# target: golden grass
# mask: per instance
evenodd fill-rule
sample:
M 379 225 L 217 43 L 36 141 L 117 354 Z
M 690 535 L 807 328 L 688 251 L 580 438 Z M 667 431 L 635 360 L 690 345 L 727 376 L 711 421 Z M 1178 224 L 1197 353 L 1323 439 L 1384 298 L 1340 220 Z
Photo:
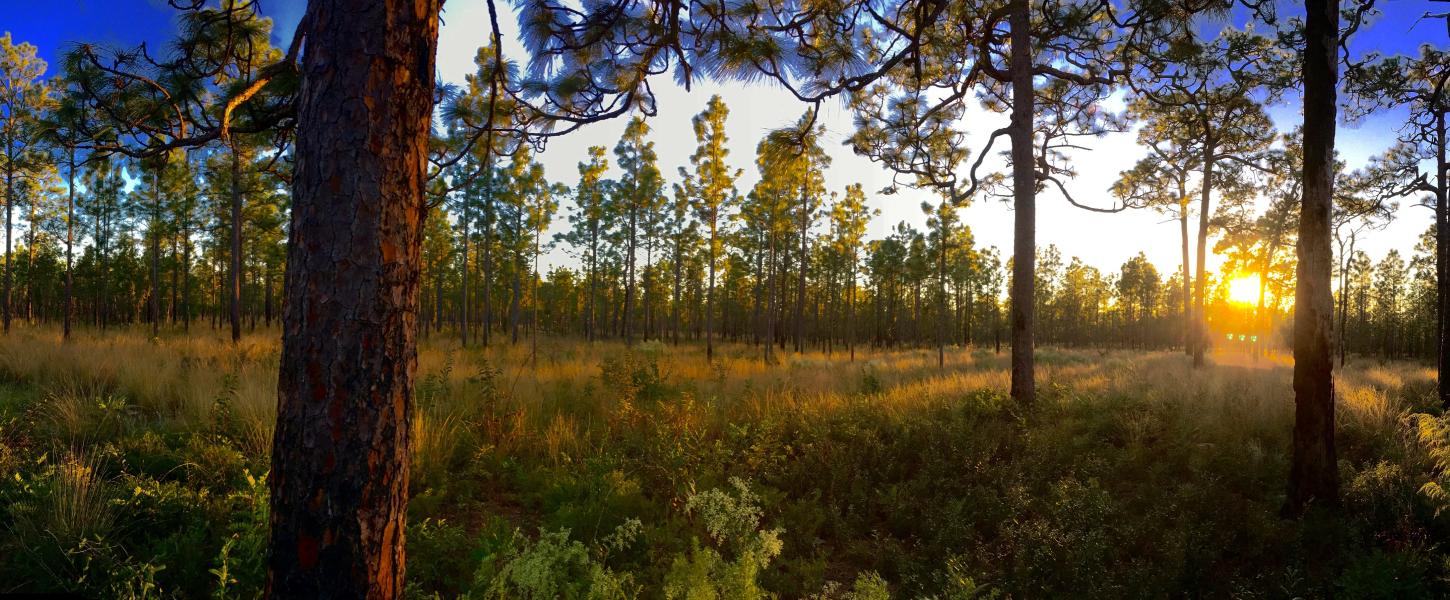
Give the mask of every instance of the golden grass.
M 118 397 L 147 424 L 192 428 L 208 420 L 219 397 L 229 401 L 244 452 L 263 457 L 271 448 L 278 348 L 276 332 L 258 332 L 234 347 L 218 333 L 202 328 L 189 337 L 176 333 L 153 340 L 135 331 L 83 332 L 64 344 L 54 330 L 23 328 L 0 340 L 0 377 L 35 385 L 44 393 L 44 410 L 62 441 L 82 444 L 108 412 L 96 407 Z M 461 348 L 455 338 L 431 337 L 420 342 L 418 387 L 430 389 L 414 421 L 415 472 L 471 452 L 530 453 L 558 463 L 579 457 L 620 430 L 644 425 L 638 407 L 621 401 L 606 387 L 601 365 L 628 352 L 621 343 L 542 338 L 535 354 L 527 344 Z M 661 413 L 676 422 L 656 425 L 701 430 L 764 417 L 778 410 L 821 415 L 863 402 L 897 418 L 970 398 L 1005 398 L 1009 384 L 1007 354 L 949 347 L 944 370 L 937 367 L 935 349 L 875 350 L 859 347 L 854 362 L 843 352 L 776 352 L 778 364 L 764 365 L 755 346 L 721 344 L 714 364 L 705 363 L 702 345 L 687 343 L 677 347 L 649 341 L 634 351 L 657 361 L 660 377 L 673 390 Z M 1285 438 L 1292 418 L 1291 359 L 1284 356 L 1217 355 L 1208 369 L 1193 369 L 1181 353 L 1053 349 L 1039 349 L 1038 386 L 1044 401 L 1067 408 L 1099 402 L 1130 401 L 1142 405 L 1122 418 L 1122 435 L 1131 440 L 1151 436 L 1169 414 L 1211 437 L 1261 444 Z M 1413 363 L 1356 363 L 1337 373 L 1340 425 L 1384 432 L 1398 425 L 1434 387 L 1434 371 Z

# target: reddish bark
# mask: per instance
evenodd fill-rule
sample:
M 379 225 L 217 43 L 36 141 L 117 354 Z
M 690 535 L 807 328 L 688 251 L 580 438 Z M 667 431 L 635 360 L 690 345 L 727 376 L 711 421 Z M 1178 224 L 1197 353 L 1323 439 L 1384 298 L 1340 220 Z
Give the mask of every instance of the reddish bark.
M 305 20 L 308 28 L 302 71 L 292 211 L 285 291 L 284 331 L 271 479 L 272 505 L 268 594 L 273 597 L 393 598 L 401 595 L 404 570 L 403 538 L 406 502 L 422 231 L 426 208 L 423 193 L 440 0 L 311 0 Z

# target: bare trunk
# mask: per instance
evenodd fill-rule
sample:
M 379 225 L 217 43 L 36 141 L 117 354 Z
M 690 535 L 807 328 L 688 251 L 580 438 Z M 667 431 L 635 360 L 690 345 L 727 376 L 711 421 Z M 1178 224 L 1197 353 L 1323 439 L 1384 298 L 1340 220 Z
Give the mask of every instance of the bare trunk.
M 12 285 L 12 210 L 14 202 L 14 166 L 13 161 L 7 161 L 6 178 L 5 235 L 5 256 L 3 294 L 3 332 L 7 334 L 11 331 L 12 311 L 11 291 Z
M 484 207 L 484 236 L 481 242 L 482 261 L 482 310 L 480 330 L 480 341 L 482 346 L 487 348 L 491 339 L 492 307 L 492 263 L 493 209 L 492 173 L 488 173 L 489 183 L 485 190 Z
M 798 266 L 797 293 L 795 312 L 794 337 L 795 350 L 798 355 L 804 351 L 804 308 L 805 304 L 807 267 L 809 259 L 809 223 L 810 219 L 809 200 L 805 186 L 802 186 L 801 195 L 800 250 Z
M 710 225 L 710 234 L 708 254 L 709 262 L 708 268 L 709 270 L 704 321 L 707 351 L 707 362 L 713 362 L 713 341 L 714 295 L 716 280 L 716 246 L 717 226 L 713 214 Z
M 160 216 L 161 210 L 160 165 L 153 174 L 153 200 L 150 231 L 151 243 L 151 260 L 150 270 L 151 286 L 150 299 L 148 306 L 152 329 L 151 334 L 153 338 L 159 337 L 160 311 L 160 294 L 159 289 L 160 267 Z
M 1337 507 L 1339 486 L 1334 436 L 1334 392 L 1332 352 L 1333 300 L 1331 293 L 1331 220 L 1333 192 L 1339 14 L 1339 3 L 1328 0 L 1307 0 L 1304 60 L 1304 166 L 1295 305 L 1293 386 L 1295 391 L 1295 415 L 1286 514 L 1299 515 L 1311 504 Z
M 1338 309 L 1339 315 L 1338 344 L 1339 364 L 1342 369 L 1346 364 L 1347 343 L 1345 336 L 1347 329 L 1347 318 L 1350 293 L 1348 273 L 1350 261 L 1353 257 L 1356 240 L 1356 236 L 1352 233 L 1346 251 L 1342 253 L 1340 275 L 1340 299 Z
M 470 246 L 470 230 L 472 219 L 472 199 L 466 191 L 463 199 L 464 203 L 461 227 L 462 231 L 461 273 L 460 308 L 461 313 L 459 334 L 462 347 L 467 348 L 469 341 L 469 328 L 471 298 L 469 258 Z
M 72 322 L 74 310 L 73 293 L 73 257 L 74 233 L 75 179 L 76 160 L 74 147 L 69 147 L 68 152 L 67 192 L 66 243 L 66 266 L 64 296 L 63 339 L 68 341 L 72 332 Z
M 1202 176 L 1196 255 L 1197 265 L 1194 295 L 1194 316 L 1192 327 L 1193 366 L 1196 368 L 1204 366 L 1204 356 L 1207 344 L 1207 330 L 1205 306 L 1206 284 L 1206 257 L 1214 161 L 1213 156 L 1215 148 L 1210 133 L 1210 139 L 1206 140 L 1203 151 Z
M 411 413 L 416 353 L 415 339 L 423 224 L 427 208 L 423 196 L 434 79 L 440 0 L 312 0 L 302 21 L 308 26 L 307 49 L 303 57 L 287 275 L 284 326 L 272 468 L 268 596 L 276 598 L 394 598 L 402 596 L 405 562 L 403 544 L 408 493 Z
M 523 246 L 515 239 L 514 262 L 514 275 L 511 287 L 511 297 L 509 309 L 509 320 L 511 344 L 517 344 L 519 340 L 519 329 L 521 317 L 521 309 L 522 277 L 524 270 Z M 519 206 L 519 212 L 516 216 L 514 224 L 515 235 L 522 237 L 523 217 L 523 208 Z
M 1182 340 L 1184 353 L 1191 355 L 1193 350 L 1193 319 L 1191 285 L 1191 271 L 1188 214 L 1189 201 L 1184 186 L 1180 185 L 1180 223 L 1182 262 Z
M 1437 106 L 1438 111 L 1435 116 L 1436 171 L 1437 177 L 1435 193 L 1437 292 L 1437 390 L 1442 407 L 1450 410 L 1450 206 L 1449 189 L 1450 165 L 1447 161 L 1447 138 L 1446 109 Z M 1438 96 L 1435 101 L 1442 102 Z
M 231 187 L 230 205 L 231 219 L 229 286 L 228 290 L 229 316 L 231 330 L 231 339 L 234 344 L 240 341 L 241 333 L 242 227 L 243 229 L 240 163 L 237 145 L 234 141 L 231 145 L 230 183 Z
M 628 233 L 626 256 L 624 295 L 622 310 L 622 334 L 625 340 L 626 346 L 633 346 L 633 329 L 631 323 L 633 308 L 632 302 L 634 294 L 637 215 L 637 209 L 632 205 L 629 210 Z M 629 200 L 633 203 L 634 199 Z
M 1033 165 L 1033 127 L 1034 97 L 1031 56 L 1030 3 L 1026 0 L 1012 0 L 1009 19 L 1011 31 L 1012 120 L 1010 134 L 1013 175 L 1014 215 L 1014 249 L 1011 303 L 1011 395 L 1019 404 L 1032 404 L 1035 400 L 1034 362 L 1035 281 L 1035 169 Z

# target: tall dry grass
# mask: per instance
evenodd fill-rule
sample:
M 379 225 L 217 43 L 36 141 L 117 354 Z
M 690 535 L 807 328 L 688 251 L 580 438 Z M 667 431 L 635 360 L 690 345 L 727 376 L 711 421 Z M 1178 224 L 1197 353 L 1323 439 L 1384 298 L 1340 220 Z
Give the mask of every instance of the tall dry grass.
M 651 365 L 670 393 L 664 402 L 688 403 L 696 426 L 715 429 L 777 413 L 825 414 L 864 403 L 888 416 L 902 417 L 972 398 L 1001 400 L 1008 388 L 1007 356 L 980 349 L 949 349 L 944 370 L 937 367 L 935 349 L 875 350 L 860 347 L 853 362 L 840 352 L 776 353 L 778 364 L 764 365 L 757 347 L 723 344 L 713 364 L 705 362 L 702 345 L 647 342 L 631 350 L 619 343 L 547 338 L 532 352 L 528 344 L 462 348 L 456 340 L 433 337 L 419 344 L 418 415 L 413 424 L 416 476 L 437 478 L 449 463 L 476 452 L 533 453 L 556 461 L 586 453 L 632 421 L 621 399 L 640 390 L 611 390 L 605 370 L 622 356 L 633 356 L 634 365 Z M 134 331 L 82 332 L 63 343 L 55 330 L 26 328 L 0 339 L 0 378 L 39 388 L 44 393 L 43 412 L 64 444 L 83 444 L 133 420 L 148 427 L 196 428 L 205 426 L 221 400 L 230 408 L 244 452 L 259 457 L 270 451 L 279 347 L 276 332 L 252 333 L 235 346 L 210 329 L 153 339 Z M 1252 360 L 1240 355 L 1217 355 L 1214 366 L 1194 370 L 1179 353 L 1057 349 L 1039 349 L 1039 385 L 1044 401 L 1064 410 L 1090 410 L 1102 402 L 1132 402 L 1134 409 L 1122 413 L 1120 431 L 1129 440 L 1160 434 L 1169 421 L 1204 439 L 1271 446 L 1285 439 L 1292 417 L 1291 360 L 1281 355 Z M 1365 363 L 1338 371 L 1339 417 L 1342 427 L 1392 436 L 1407 414 L 1428 403 L 1434 384 L 1434 371 L 1412 363 Z

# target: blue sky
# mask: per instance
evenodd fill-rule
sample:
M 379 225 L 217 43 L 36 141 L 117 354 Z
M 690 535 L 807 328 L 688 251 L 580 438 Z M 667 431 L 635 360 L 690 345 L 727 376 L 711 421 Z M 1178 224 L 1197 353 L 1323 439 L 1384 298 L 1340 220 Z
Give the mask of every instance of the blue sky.
M 5 18 L 0 28 L 38 47 L 42 56 L 52 61 L 74 40 L 129 45 L 145 42 L 159 50 L 174 33 L 175 11 L 163 0 L 5 0 Z M 688 119 L 703 108 L 711 94 L 719 93 L 730 107 L 731 160 L 747 174 L 738 184 L 743 193 L 754 183 L 754 145 L 765 132 L 798 119 L 804 108 L 783 90 L 769 86 L 699 85 L 690 93 L 660 81 L 660 114 L 651 121 L 664 173 L 672 176 L 695 147 Z M 1178 268 L 1178 227 L 1147 210 L 1104 216 L 1074 208 L 1051 192 L 1039 198 L 1038 244 L 1057 243 L 1065 256 L 1077 256 L 1107 272 L 1143 250 L 1165 275 Z M 1420 44 L 1450 45 L 1443 20 L 1419 20 L 1424 13 L 1450 11 L 1450 4 L 1419 0 L 1379 0 L 1383 15 L 1353 39 L 1354 52 L 1415 53 Z M 442 79 L 458 82 L 470 71 L 477 46 L 486 41 L 487 13 L 483 0 L 447 0 L 437 66 Z M 1080 175 L 1070 185 L 1079 200 L 1108 205 L 1107 187 L 1143 154 L 1131 132 L 1094 140 L 1093 149 L 1072 157 Z M 839 190 L 852 183 L 862 183 L 869 192 L 889 185 L 890 174 L 839 144 L 852 132 L 850 114 L 836 103 L 824 108 L 821 121 L 827 128 L 827 149 L 835 159 L 825 176 L 830 189 Z M 612 148 L 623 129 L 623 119 L 589 126 L 565 140 L 555 140 L 540 157 L 551 180 L 573 185 L 588 145 Z M 1405 116 L 1403 110 L 1390 110 L 1341 127 L 1337 143 L 1342 157 L 1354 168 L 1389 146 Z M 961 210 L 964 221 L 971 226 L 979 244 L 1010 248 L 1012 213 L 1005 203 L 985 199 Z M 1396 222 L 1361 245 L 1376 258 L 1392 247 L 1408 254 L 1420 232 L 1430 225 L 1429 211 L 1403 203 Z M 883 213 L 872 225 L 868 235 L 879 238 L 898 222 L 925 223 L 918 205 L 933 195 L 910 191 L 892 196 L 873 196 L 869 202 Z M 264 13 L 276 20 L 275 43 L 285 44 L 305 5 L 305 0 L 261 0 Z M 1290 130 L 1299 120 L 1299 99 L 1292 95 L 1269 112 L 1282 131 Z M 1002 116 L 981 112 L 968 114 L 977 140 L 998 126 Z M 512 18 L 503 17 L 506 51 L 521 58 Z M 568 261 L 558 249 L 549 255 L 547 262 Z M 1204 23 L 1209 32 L 1227 23 Z M 555 218 L 556 231 L 565 222 L 562 214 Z M 1285 13 L 1296 10 L 1298 3 L 1286 3 Z M 499 0 L 500 9 L 508 10 L 512 3 Z

